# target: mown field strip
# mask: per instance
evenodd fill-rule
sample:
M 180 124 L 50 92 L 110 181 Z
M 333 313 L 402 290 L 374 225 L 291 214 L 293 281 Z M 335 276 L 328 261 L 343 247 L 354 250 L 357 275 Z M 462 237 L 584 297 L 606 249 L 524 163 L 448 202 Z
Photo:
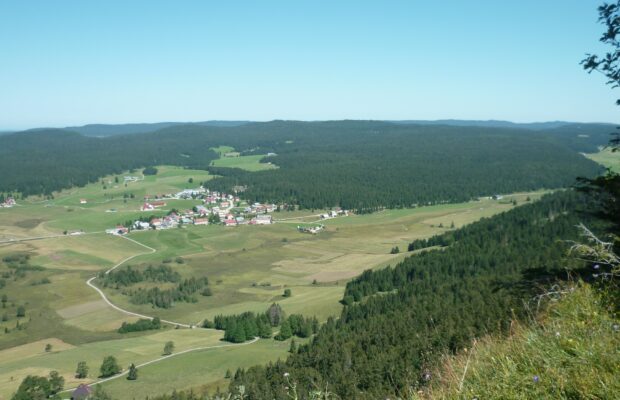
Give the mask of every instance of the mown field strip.
M 156 359 L 152 360 L 136 365 L 136 368 L 140 368 L 152 364 L 166 360 L 173 357 L 197 351 L 214 349 L 228 347 L 249 345 L 256 342 L 260 339 L 256 337 L 250 341 L 242 343 L 234 344 L 233 343 L 213 346 L 200 347 L 189 349 L 176 353 L 160 357 Z M 121 377 L 129 373 L 129 368 L 116 375 L 106 378 L 100 380 L 89 384 L 91 386 L 104 383 Z M 74 388 L 66 389 L 60 392 L 61 393 L 69 392 L 75 390 L 76 388 L 75 386 Z

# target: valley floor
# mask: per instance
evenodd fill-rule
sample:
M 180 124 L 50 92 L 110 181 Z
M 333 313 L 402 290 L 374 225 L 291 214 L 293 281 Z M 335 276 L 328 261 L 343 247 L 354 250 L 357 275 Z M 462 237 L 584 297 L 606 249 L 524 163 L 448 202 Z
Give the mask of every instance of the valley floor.
M 326 230 L 317 235 L 298 233 L 296 225 L 316 222 L 317 211 L 274 212 L 275 224 L 263 226 L 191 226 L 172 230 L 135 232 L 124 238 L 101 233 L 108 227 L 143 215 L 138 210 L 145 193 L 164 192 L 188 187 L 188 176 L 203 182 L 211 178 L 204 172 L 160 166 L 160 175 L 104 190 L 100 183 L 60 193 L 51 201 L 23 201 L 13 208 L 0 209 L 0 257 L 16 254 L 29 254 L 31 265 L 42 266 L 41 270 L 30 270 L 20 279 L 8 282 L 2 291 L 8 298 L 5 308 L 0 311 L 8 316 L 0 325 L 0 354 L 0 399 L 7 399 L 27 374 L 45 375 L 52 370 L 59 370 L 70 387 L 80 382 L 73 377 L 77 361 L 86 361 L 92 370 L 85 382 L 95 381 L 103 356 L 115 355 L 124 369 L 131 363 L 139 364 L 160 358 L 164 343 L 172 339 L 178 352 L 194 348 L 204 348 L 140 368 L 140 378 L 136 381 L 117 379 L 104 384 L 112 395 L 124 397 L 129 394 L 141 397 L 183 388 L 227 386 L 226 371 L 285 358 L 290 343 L 265 340 L 239 347 L 214 347 L 221 344 L 222 331 L 166 328 L 161 331 L 123 334 L 115 332 L 122 323 L 137 319 L 110 306 L 86 281 L 100 272 L 115 266 L 158 264 L 181 256 L 182 261 L 169 263 L 183 278 L 208 276 L 214 295 L 200 298 L 196 303 L 180 303 L 168 309 L 133 304 L 119 289 L 102 289 L 109 301 L 124 310 L 190 325 L 200 324 L 205 318 L 248 311 L 263 312 L 275 301 L 288 313 L 315 316 L 321 321 L 340 313 L 345 282 L 367 269 L 393 265 L 408 255 L 407 246 L 414 239 L 429 237 L 504 211 L 539 198 L 544 192 L 507 195 L 501 200 L 484 199 L 466 203 L 393 210 L 321 221 Z M 197 205 L 197 200 L 175 200 L 168 206 L 183 209 Z M 16 317 L 18 306 L 25 306 L 26 316 Z M 64 230 L 86 232 L 80 235 L 63 235 Z M 125 191 L 135 193 L 135 199 L 122 198 Z M 292 297 L 282 297 L 284 288 L 292 290 Z M 389 254 L 393 247 L 400 248 L 399 254 Z M 51 351 L 44 351 L 47 343 L 52 344 Z

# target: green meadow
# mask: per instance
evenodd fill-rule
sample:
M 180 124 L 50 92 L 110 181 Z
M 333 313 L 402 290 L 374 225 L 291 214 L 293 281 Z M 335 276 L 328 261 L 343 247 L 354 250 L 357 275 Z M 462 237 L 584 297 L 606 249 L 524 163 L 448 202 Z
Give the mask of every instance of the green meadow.
M 608 168 L 617 173 L 620 173 L 620 152 L 613 152 L 609 149 L 605 149 L 597 153 L 587 154 L 586 156 L 596 162 Z
M 162 215 L 173 208 L 187 209 L 199 204 L 201 200 L 172 200 L 156 211 L 140 212 L 144 197 L 195 187 L 211 178 L 208 172 L 161 166 L 157 175 L 144 177 L 138 172 L 124 174 L 105 178 L 99 182 L 57 193 L 52 200 L 29 199 L 10 209 L 0 209 L 0 257 L 20 253 L 30 255 L 30 264 L 44 267 L 9 282 L 0 292 L 8 297 L 6 308 L 0 310 L 8 319 L 0 322 L 0 399 L 7 398 L 26 374 L 45 374 L 53 369 L 59 370 L 70 384 L 77 383 L 72 374 L 78 361 L 87 360 L 93 374 L 105 355 L 115 355 L 125 368 L 130 362 L 142 363 L 159 357 L 165 340 L 174 340 L 178 350 L 220 344 L 221 332 L 197 329 L 150 331 L 122 335 L 116 332 L 121 323 L 136 319 L 110 307 L 86 283 L 87 279 L 129 258 L 120 268 L 129 265 L 158 265 L 168 259 L 182 258 L 182 263 L 168 263 L 185 278 L 208 276 L 213 296 L 198 296 L 197 303 L 178 303 L 168 309 L 156 309 L 149 305 L 135 305 L 119 290 L 106 288 L 105 293 L 115 305 L 130 311 L 188 324 L 198 324 L 219 314 L 235 314 L 247 311 L 264 312 L 271 303 L 278 302 L 288 314 L 297 313 L 325 320 L 340 313 L 342 296 L 347 281 L 367 269 L 394 265 L 408 255 L 407 244 L 415 239 L 431 236 L 513 208 L 512 199 L 519 205 L 538 199 L 544 192 L 511 194 L 500 201 L 485 199 L 465 203 L 383 211 L 367 215 L 351 215 L 321 221 L 316 211 L 275 212 L 273 225 L 228 227 L 220 226 L 191 226 L 161 231 L 141 231 L 130 234 L 129 238 L 157 250 L 153 253 L 135 242 L 103 233 L 108 227 L 146 215 Z M 131 394 L 138 397 L 177 389 L 206 387 L 210 390 L 228 385 L 224 375 L 227 369 L 267 362 L 286 356 L 288 344 L 268 339 L 244 346 L 212 349 L 180 355 L 143 368 L 136 383 L 120 378 L 104 384 L 113 395 Z M 326 230 L 316 235 L 297 232 L 297 224 L 323 223 Z M 244 163 L 250 169 L 250 158 L 230 157 L 217 161 Z M 125 184 L 124 175 L 137 176 L 139 180 Z M 18 306 L 25 307 L 26 316 L 17 318 Z M 45 343 L 53 344 L 52 353 L 44 352 Z M 292 291 L 292 297 L 283 297 L 284 288 Z M 400 254 L 389 254 L 396 245 Z M 256 165 L 262 156 L 252 156 Z M 0 265 L 0 272 L 8 271 L 8 267 Z M 50 282 L 36 284 L 46 278 Z

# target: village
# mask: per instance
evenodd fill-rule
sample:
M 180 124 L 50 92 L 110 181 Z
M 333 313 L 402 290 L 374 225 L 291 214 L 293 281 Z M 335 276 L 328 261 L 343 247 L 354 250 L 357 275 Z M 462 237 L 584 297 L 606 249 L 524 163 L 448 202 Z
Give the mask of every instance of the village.
M 205 226 L 211 224 L 217 224 L 232 227 L 243 225 L 269 225 L 274 223 L 272 213 L 278 210 L 286 209 L 288 205 L 262 204 L 257 202 L 250 204 L 236 195 L 212 191 L 201 186 L 195 189 L 186 189 L 174 194 L 146 196 L 140 210 L 144 212 L 150 212 L 160 210 L 167 206 L 167 200 L 200 200 L 202 204 L 195 205 L 191 209 L 181 210 L 172 209 L 164 216 L 151 216 L 126 223 L 106 230 L 107 233 L 115 235 L 123 235 L 135 230 L 160 230 L 176 228 L 187 225 Z M 326 219 L 349 215 L 348 211 L 338 208 L 318 216 L 322 219 Z M 301 232 L 316 234 L 324 228 L 321 224 L 321 228 L 298 229 Z

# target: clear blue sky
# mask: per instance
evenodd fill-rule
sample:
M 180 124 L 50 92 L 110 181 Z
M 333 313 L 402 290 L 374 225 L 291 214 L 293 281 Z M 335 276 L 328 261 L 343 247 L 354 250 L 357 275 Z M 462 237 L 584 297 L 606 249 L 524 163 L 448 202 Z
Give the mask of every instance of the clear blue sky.
M 597 21 L 598 0 L 502 0 L 314 1 L 133 1 L 6 1 L 0 2 L 0 129 L 104 123 L 211 120 L 332 119 L 505 119 L 519 122 L 553 120 L 618 122 L 620 109 L 613 104 L 620 93 L 604 85 L 604 77 L 585 73 L 578 64 L 586 52 L 602 50 L 598 40 L 603 28 Z

